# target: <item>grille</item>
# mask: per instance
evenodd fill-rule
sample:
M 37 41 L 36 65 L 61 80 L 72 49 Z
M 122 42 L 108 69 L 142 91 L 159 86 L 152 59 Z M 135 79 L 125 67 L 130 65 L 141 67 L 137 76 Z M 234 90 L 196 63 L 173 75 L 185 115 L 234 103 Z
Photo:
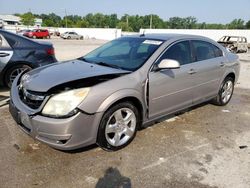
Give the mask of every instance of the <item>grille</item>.
M 20 88 L 19 89 L 19 94 L 20 98 L 24 104 L 33 109 L 38 109 L 41 105 L 43 102 L 45 98 L 45 94 L 32 91 L 26 90 L 26 89 L 22 87 Z

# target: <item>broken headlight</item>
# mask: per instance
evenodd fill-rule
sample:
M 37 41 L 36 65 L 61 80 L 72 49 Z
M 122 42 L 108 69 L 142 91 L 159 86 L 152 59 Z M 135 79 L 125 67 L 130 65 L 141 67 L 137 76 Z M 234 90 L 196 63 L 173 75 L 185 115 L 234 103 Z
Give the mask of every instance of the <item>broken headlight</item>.
M 76 89 L 68 91 L 63 92 L 52 96 L 46 104 L 42 111 L 42 113 L 43 115 L 59 117 L 66 116 L 70 114 L 86 97 L 87 96 L 90 89 L 88 88 L 83 88 L 79 89 Z

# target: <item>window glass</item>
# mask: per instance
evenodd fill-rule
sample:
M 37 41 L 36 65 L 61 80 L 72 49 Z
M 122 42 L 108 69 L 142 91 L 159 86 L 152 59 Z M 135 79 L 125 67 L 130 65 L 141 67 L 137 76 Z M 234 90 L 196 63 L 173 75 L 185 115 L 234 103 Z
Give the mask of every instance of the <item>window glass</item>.
M 192 62 L 191 54 L 191 50 L 189 41 L 183 41 L 176 44 L 175 44 L 168 49 L 161 57 L 159 61 L 159 62 L 164 59 L 171 59 L 176 60 L 182 65 L 188 64 Z
M 214 45 L 211 44 L 207 42 L 203 41 L 192 41 L 194 49 L 195 49 L 196 55 L 196 59 L 197 61 L 201 61 L 214 58 L 216 57 L 214 50 Z
M 137 69 L 143 65 L 147 60 L 163 42 L 164 41 L 158 40 L 154 40 L 142 38 L 124 37 L 121 38 L 105 44 L 97 49 L 84 56 L 84 61 L 86 61 L 92 63 L 103 63 L 119 67 L 119 68 L 127 70 L 131 70 L 133 71 Z
M 220 57 L 224 55 L 223 54 L 222 50 L 217 47 L 218 46 L 213 45 L 214 49 L 214 52 L 216 57 Z
M 107 50 L 105 50 L 98 56 L 100 57 L 115 56 L 120 55 L 124 55 L 129 54 L 129 52 L 131 48 L 129 42 L 124 42 L 120 44 L 119 43 L 119 48 L 118 45 L 115 45 L 111 47 Z
M 9 48 L 10 47 L 8 43 L 2 35 L 0 35 L 0 48 Z

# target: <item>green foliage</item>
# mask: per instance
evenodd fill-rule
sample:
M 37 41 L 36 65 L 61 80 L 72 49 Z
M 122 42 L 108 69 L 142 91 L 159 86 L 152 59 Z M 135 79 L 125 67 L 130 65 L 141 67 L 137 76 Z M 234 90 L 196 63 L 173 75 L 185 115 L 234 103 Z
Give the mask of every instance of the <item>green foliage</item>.
M 228 29 L 244 29 L 245 28 L 244 21 L 245 20 L 239 19 L 234 19 L 233 21 L 228 24 Z
M 168 22 L 168 27 L 172 29 L 193 29 L 197 28 L 197 19 L 194 17 L 190 17 L 192 16 L 184 18 L 176 17 L 171 17 Z
M 14 15 L 21 16 L 23 25 L 34 25 L 35 18 L 39 18 L 43 19 L 43 27 L 66 27 L 89 28 L 120 28 L 124 31 L 138 32 L 142 28 L 147 28 L 158 29 L 165 29 L 163 28 L 172 29 L 250 29 L 250 20 L 245 24 L 244 20 L 240 19 L 235 19 L 228 24 L 212 23 L 204 23 L 206 22 L 198 23 L 197 19 L 191 16 L 183 18 L 179 17 L 172 17 L 165 21 L 157 15 L 147 15 L 143 16 L 137 15 L 132 15 L 124 14 L 119 20 L 117 14 L 106 15 L 101 13 L 92 14 L 92 13 L 86 15 L 82 17 L 77 15 L 69 15 L 62 18 L 54 13 L 37 15 L 30 12 L 23 14 L 16 14 Z
M 28 12 L 21 15 L 21 21 L 23 24 L 24 25 L 29 26 L 33 26 L 35 23 L 35 16 L 30 12 Z
M 250 29 L 250 19 L 246 24 L 246 28 L 249 29 Z

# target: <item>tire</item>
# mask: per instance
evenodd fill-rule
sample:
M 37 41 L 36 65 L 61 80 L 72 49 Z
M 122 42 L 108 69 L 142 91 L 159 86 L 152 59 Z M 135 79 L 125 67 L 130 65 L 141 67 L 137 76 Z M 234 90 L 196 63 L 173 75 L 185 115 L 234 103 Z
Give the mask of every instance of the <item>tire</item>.
M 226 77 L 222 84 L 221 83 L 220 89 L 218 94 L 212 101 L 213 104 L 220 106 L 225 106 L 230 101 L 233 94 L 234 88 L 234 79 L 231 77 Z
M 31 38 L 35 39 L 38 37 L 34 36 Z
M 132 103 L 128 102 L 123 102 L 115 105 L 108 109 L 104 114 L 100 123 L 97 138 L 97 144 L 103 149 L 109 151 L 116 151 L 123 148 L 132 142 L 132 141 L 136 135 L 137 129 L 139 126 L 140 119 L 138 110 Z
M 5 83 L 6 86 L 10 88 L 11 88 L 12 83 L 18 74 L 19 75 L 22 71 L 31 70 L 32 68 L 30 66 L 22 64 L 18 64 L 20 65 L 16 65 L 9 68 L 6 72 L 4 77 Z
M 71 39 L 70 35 L 69 37 L 68 35 L 67 39 Z
M 80 40 L 83 40 L 84 39 L 82 35 L 80 38 Z

